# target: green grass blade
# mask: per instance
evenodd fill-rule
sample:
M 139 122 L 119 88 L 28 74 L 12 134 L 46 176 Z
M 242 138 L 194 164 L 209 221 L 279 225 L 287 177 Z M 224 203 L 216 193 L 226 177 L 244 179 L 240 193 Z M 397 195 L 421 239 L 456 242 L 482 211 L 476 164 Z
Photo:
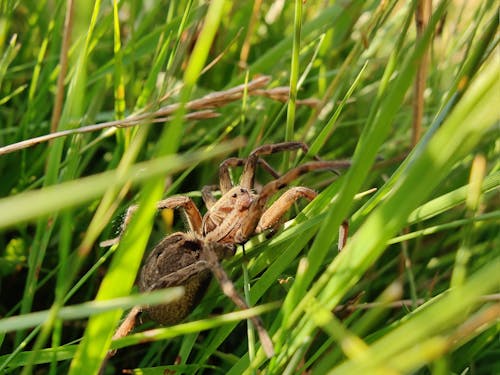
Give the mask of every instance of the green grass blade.
M 175 300 L 179 298 L 183 295 L 183 288 L 171 288 L 165 290 L 153 292 L 137 296 L 118 298 L 111 300 L 88 302 L 81 304 L 63 307 L 58 311 L 57 316 L 59 319 L 68 320 L 80 319 L 105 312 L 110 310 L 125 309 L 140 305 L 153 305 L 167 303 Z M 46 310 L 24 315 L 11 317 L 0 320 L 0 332 L 9 332 L 21 329 L 30 328 L 41 324 L 49 318 L 50 310 Z

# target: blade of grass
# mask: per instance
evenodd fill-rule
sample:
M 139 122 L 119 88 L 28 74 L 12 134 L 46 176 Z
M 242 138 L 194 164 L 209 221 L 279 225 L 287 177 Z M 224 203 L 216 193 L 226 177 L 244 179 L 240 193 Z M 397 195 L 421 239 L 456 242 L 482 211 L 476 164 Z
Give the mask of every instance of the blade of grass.
M 75 27 L 74 33 L 78 37 L 86 36 L 75 62 L 75 71 L 68 89 L 67 97 L 63 112 L 58 125 L 58 129 L 66 129 L 74 126 L 73 119 L 81 117 L 82 113 L 83 88 L 86 83 L 85 67 L 88 50 L 95 22 L 89 21 L 89 28 L 83 29 L 83 24 L 87 19 L 90 6 L 78 3 L 82 23 Z M 34 245 L 29 257 L 29 268 L 21 308 L 21 313 L 26 313 L 31 310 L 35 287 L 38 280 L 38 271 L 42 264 L 57 216 L 53 217 L 40 219 L 37 224 Z M 64 142 L 60 140 L 54 142 L 47 158 L 44 186 L 53 185 L 58 181 Z M 77 164 L 77 156 L 75 152 L 68 152 L 68 160 L 72 160 L 73 167 Z M 49 332 L 44 332 L 37 340 L 36 346 L 41 347 Z M 62 179 L 70 179 L 74 171 L 74 167 L 63 173 Z M 16 342 L 19 343 L 23 332 L 16 332 Z M 94 8 L 94 16 L 98 11 L 99 7 L 98 2 Z M 29 373 L 31 367 L 28 363 L 24 372 Z M 70 17 L 73 12 L 69 12 Z M 63 86 L 58 88 L 62 90 Z
M 482 196 L 481 191 L 481 185 L 483 184 L 484 176 L 486 169 L 486 160 L 483 155 L 479 155 L 474 158 L 471 169 L 469 181 L 469 186 L 466 201 L 466 218 L 470 219 L 474 219 L 479 208 Z M 456 254 L 455 263 L 453 270 L 450 287 L 453 288 L 463 283 L 466 277 L 467 271 L 467 266 L 470 261 L 473 231 L 474 220 L 469 220 L 469 221 L 462 231 L 462 235 L 461 244 Z
M 220 145 L 213 149 L 194 152 L 184 155 L 176 155 L 166 156 L 137 164 L 124 175 L 118 175 L 117 171 L 109 171 L 52 186 L 40 190 L 23 193 L 8 198 L 0 199 L 0 211 L 14 213 L 10 216 L 4 215 L 0 216 L 0 228 L 8 228 L 23 222 L 79 205 L 97 198 L 103 194 L 105 190 L 111 186 L 116 187 L 120 186 L 127 182 L 138 183 L 154 176 L 176 173 L 195 163 L 229 153 L 242 145 L 242 139 L 236 139 L 235 141 Z M 78 190 L 80 194 L 72 194 Z
M 400 326 L 370 345 L 371 361 L 366 361 L 366 357 L 362 356 L 343 364 L 332 370 L 330 374 L 372 373 L 376 365 L 385 364 L 397 371 L 410 371 L 415 370 L 422 365 L 421 361 L 405 360 L 401 358 L 411 354 L 403 351 L 410 349 L 423 338 L 436 335 L 443 331 L 448 327 L 456 322 L 458 317 L 463 317 L 464 312 L 469 311 L 477 304 L 479 295 L 496 289 L 500 280 L 497 269 L 500 264 L 500 258 L 497 257 L 495 261 L 485 265 L 479 270 L 464 284 L 421 307 L 407 318 Z M 423 360 L 429 362 L 435 354 L 432 351 L 448 349 L 449 342 L 441 342 L 445 346 L 440 349 L 436 348 L 427 353 L 423 353 Z M 412 355 L 421 356 L 418 352 Z M 401 357 L 396 355 L 401 353 Z
M 69 320 L 80 319 L 105 312 L 110 310 L 125 309 L 142 305 L 154 305 L 168 303 L 183 296 L 183 287 L 176 287 L 144 294 L 107 300 L 87 302 L 75 305 L 62 307 L 57 314 L 58 319 Z M 0 320 L 0 332 L 10 332 L 22 329 L 30 328 L 38 325 L 47 320 L 50 314 L 50 310 L 45 310 L 23 315 L 6 318 Z
M 309 285 L 317 271 L 333 239 L 331 235 L 331 228 L 338 228 L 344 217 L 346 217 L 354 195 L 359 189 L 371 166 L 375 159 L 376 152 L 390 130 L 390 124 L 404 98 L 404 94 L 411 84 L 416 68 L 413 63 L 423 52 L 426 45 L 430 40 L 431 32 L 446 6 L 446 2 L 442 2 L 436 12 L 420 42 L 416 47 L 414 51 L 404 62 L 400 73 L 396 79 L 392 82 L 383 98 L 377 111 L 373 117 L 373 123 L 367 124 L 358 144 L 353 159 L 352 165 L 348 171 L 340 188 L 340 197 L 335 208 L 327 216 L 317 234 L 308 255 L 310 266 L 310 272 L 305 279 L 305 284 Z M 293 326 L 300 310 L 290 307 L 287 311 L 293 311 L 292 316 L 283 318 L 288 322 L 289 326 Z M 283 329 L 281 335 L 285 334 Z M 281 362 L 285 361 L 283 356 Z M 285 305 L 290 302 L 285 301 Z
M 143 254 L 152 225 L 152 219 L 156 203 L 161 197 L 163 186 L 161 179 L 153 179 L 145 183 L 139 204 L 139 208 L 132 219 L 129 228 L 125 233 L 111 264 L 110 272 L 105 276 L 98 293 L 96 299 L 103 299 L 115 297 L 128 292 L 131 288 Z M 176 153 L 182 137 L 184 121 L 185 105 L 190 98 L 194 86 L 198 78 L 219 25 L 223 9 L 224 1 L 218 0 L 210 3 L 202 31 L 193 51 L 184 75 L 184 86 L 180 94 L 181 104 L 176 112 L 174 120 L 164 131 L 159 140 L 156 149 L 156 154 L 161 155 Z M 110 312 L 90 319 L 89 323 L 82 341 L 70 367 L 70 374 L 78 374 L 84 371 L 91 373 L 98 372 L 101 362 L 105 357 L 110 344 L 114 327 L 119 317 L 119 313 Z M 128 272 L 122 272 L 128 268 Z
M 285 141 L 293 141 L 297 93 L 297 82 L 298 82 L 300 66 L 299 65 L 300 61 L 299 57 L 302 25 L 302 0 L 295 0 L 294 15 L 294 29 L 292 49 L 292 56 L 290 70 L 289 94 L 290 96 L 287 108 L 287 115 L 285 131 Z M 284 153 L 283 160 L 284 170 L 288 169 L 289 165 L 289 153 Z
M 354 238 L 348 243 L 346 248 L 334 261 L 313 288 L 307 294 L 313 296 L 319 293 L 319 298 L 328 308 L 332 308 L 353 283 L 382 252 L 389 237 L 406 224 L 407 217 L 414 208 L 447 174 L 447 172 L 456 161 L 471 150 L 496 120 L 494 115 L 488 109 L 494 101 L 493 92 L 498 89 L 494 69 L 494 64 L 490 62 L 463 100 L 443 126 L 430 141 L 426 150 L 419 155 L 407 169 L 404 174 L 405 177 L 394 191 L 390 198 L 378 207 L 361 227 Z M 310 332 L 311 328 L 303 321 L 297 327 L 299 337 Z M 301 309 L 297 308 L 294 313 L 297 319 Z M 308 299 L 306 295 L 301 304 L 306 305 Z M 355 273 L 347 271 L 355 269 Z M 412 196 L 411 200 L 406 198 Z

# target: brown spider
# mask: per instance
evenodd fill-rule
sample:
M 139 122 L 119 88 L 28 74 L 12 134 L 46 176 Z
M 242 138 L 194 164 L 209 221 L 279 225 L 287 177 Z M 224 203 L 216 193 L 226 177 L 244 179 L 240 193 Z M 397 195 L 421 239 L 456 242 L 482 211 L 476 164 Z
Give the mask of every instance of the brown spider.
M 224 293 L 241 309 L 249 308 L 237 291 L 219 262 L 234 255 L 237 244 L 242 244 L 255 234 L 274 228 L 281 218 L 296 200 L 302 197 L 312 201 L 318 193 L 306 187 L 292 187 L 284 193 L 266 210 L 266 204 L 270 197 L 303 174 L 315 170 L 329 170 L 347 167 L 351 164 L 347 161 L 323 161 L 317 160 L 300 165 L 280 176 L 260 157 L 278 152 L 301 149 L 307 153 L 308 147 L 300 142 L 286 142 L 281 143 L 264 145 L 253 150 L 246 159 L 230 158 L 222 162 L 219 168 L 219 188 L 222 195 L 218 201 L 212 194 L 215 187 L 203 187 L 202 198 L 208 210 L 203 218 L 192 200 L 185 196 L 174 196 L 161 201 L 157 204 L 157 209 L 174 208 L 182 209 L 189 227 L 189 232 L 176 232 L 163 239 L 152 251 L 147 258 L 140 272 L 138 283 L 141 292 L 182 285 L 185 289 L 185 296 L 174 302 L 163 305 L 132 309 L 115 334 L 114 338 L 126 336 L 133 328 L 137 317 L 141 310 L 147 312 L 150 318 L 162 324 L 171 325 L 180 322 L 191 312 L 205 292 L 212 274 L 216 277 Z M 272 343 L 259 317 L 255 316 L 251 319 L 258 332 L 263 348 L 268 356 L 272 356 L 274 352 Z M 258 163 L 274 176 L 274 180 L 264 185 L 259 194 L 254 191 L 255 170 Z M 238 185 L 233 186 L 229 174 L 229 168 L 243 166 L 243 172 Z M 132 206 L 127 212 L 122 227 L 123 232 L 137 206 Z M 108 246 L 118 241 L 119 237 L 103 242 L 101 246 Z

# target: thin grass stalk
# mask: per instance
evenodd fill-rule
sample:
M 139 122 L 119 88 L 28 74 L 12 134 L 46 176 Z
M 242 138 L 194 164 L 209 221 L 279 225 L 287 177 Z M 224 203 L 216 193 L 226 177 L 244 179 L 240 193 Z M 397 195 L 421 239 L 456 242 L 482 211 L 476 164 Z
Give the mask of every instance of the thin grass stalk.
M 290 69 L 290 80 L 289 87 L 290 96 L 287 108 L 287 115 L 285 133 L 285 141 L 289 141 L 293 140 L 296 107 L 297 93 L 297 84 L 299 76 L 299 60 L 300 46 L 302 22 L 302 0 L 296 0 L 294 10 L 295 11 L 294 18 L 294 32 L 292 48 L 292 57 Z M 289 154 L 285 153 L 283 157 L 283 163 L 285 171 L 289 166 Z

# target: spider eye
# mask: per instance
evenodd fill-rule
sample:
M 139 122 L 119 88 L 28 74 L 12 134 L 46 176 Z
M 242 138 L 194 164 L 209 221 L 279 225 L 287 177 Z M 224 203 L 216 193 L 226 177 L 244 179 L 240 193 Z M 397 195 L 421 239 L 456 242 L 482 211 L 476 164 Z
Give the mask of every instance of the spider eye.
M 237 196 L 237 195 L 235 192 L 232 196 L 232 198 L 236 198 Z
M 245 193 L 245 191 L 242 187 L 240 190 L 240 193 Z

